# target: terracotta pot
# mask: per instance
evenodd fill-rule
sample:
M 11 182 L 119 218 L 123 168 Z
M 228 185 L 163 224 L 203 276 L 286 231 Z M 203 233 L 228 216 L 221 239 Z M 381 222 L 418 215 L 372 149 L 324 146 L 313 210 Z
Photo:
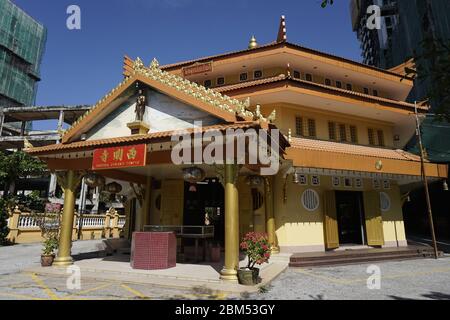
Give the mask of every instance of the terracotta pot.
M 55 255 L 41 255 L 41 266 L 44 267 L 48 267 L 52 265 L 55 257 Z
M 254 285 L 258 282 L 255 281 L 255 274 L 259 274 L 259 269 L 252 269 L 242 268 L 237 270 L 237 274 L 239 283 L 243 285 Z

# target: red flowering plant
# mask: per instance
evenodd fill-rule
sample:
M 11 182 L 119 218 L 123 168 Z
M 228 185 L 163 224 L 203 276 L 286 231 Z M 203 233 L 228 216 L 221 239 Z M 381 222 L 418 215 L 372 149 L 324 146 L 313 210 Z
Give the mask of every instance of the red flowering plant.
M 255 264 L 261 265 L 269 260 L 271 252 L 271 248 L 269 243 L 267 233 L 249 232 L 244 237 L 240 245 L 241 250 L 245 251 L 248 258 L 248 262 L 247 269 L 254 269 Z

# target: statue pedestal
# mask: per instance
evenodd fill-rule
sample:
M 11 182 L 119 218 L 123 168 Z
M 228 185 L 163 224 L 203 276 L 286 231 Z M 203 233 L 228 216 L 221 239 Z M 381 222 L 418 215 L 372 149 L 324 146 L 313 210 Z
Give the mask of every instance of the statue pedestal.
M 149 125 L 146 123 L 142 121 L 135 121 L 130 123 L 129 124 L 128 122 L 127 127 L 130 128 L 131 132 L 132 135 L 141 134 L 147 134 L 149 131 Z

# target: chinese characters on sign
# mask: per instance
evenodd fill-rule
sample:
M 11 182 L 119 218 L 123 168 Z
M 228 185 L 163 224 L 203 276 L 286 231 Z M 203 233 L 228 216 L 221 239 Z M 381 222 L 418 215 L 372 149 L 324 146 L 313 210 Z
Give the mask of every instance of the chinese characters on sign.
M 93 170 L 118 168 L 146 166 L 146 144 L 142 144 L 140 145 L 124 146 L 108 148 L 96 149 L 93 154 L 92 168 Z

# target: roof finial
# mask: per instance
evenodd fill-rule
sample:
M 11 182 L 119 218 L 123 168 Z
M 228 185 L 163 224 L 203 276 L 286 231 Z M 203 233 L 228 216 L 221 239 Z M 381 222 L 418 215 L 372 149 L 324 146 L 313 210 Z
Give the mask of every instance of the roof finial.
M 278 32 L 277 38 L 277 42 L 283 42 L 287 41 L 286 26 L 285 16 L 283 14 L 280 19 L 279 31 Z
M 258 44 L 254 35 L 253 35 L 250 40 L 249 43 L 248 48 L 251 49 L 258 47 Z

